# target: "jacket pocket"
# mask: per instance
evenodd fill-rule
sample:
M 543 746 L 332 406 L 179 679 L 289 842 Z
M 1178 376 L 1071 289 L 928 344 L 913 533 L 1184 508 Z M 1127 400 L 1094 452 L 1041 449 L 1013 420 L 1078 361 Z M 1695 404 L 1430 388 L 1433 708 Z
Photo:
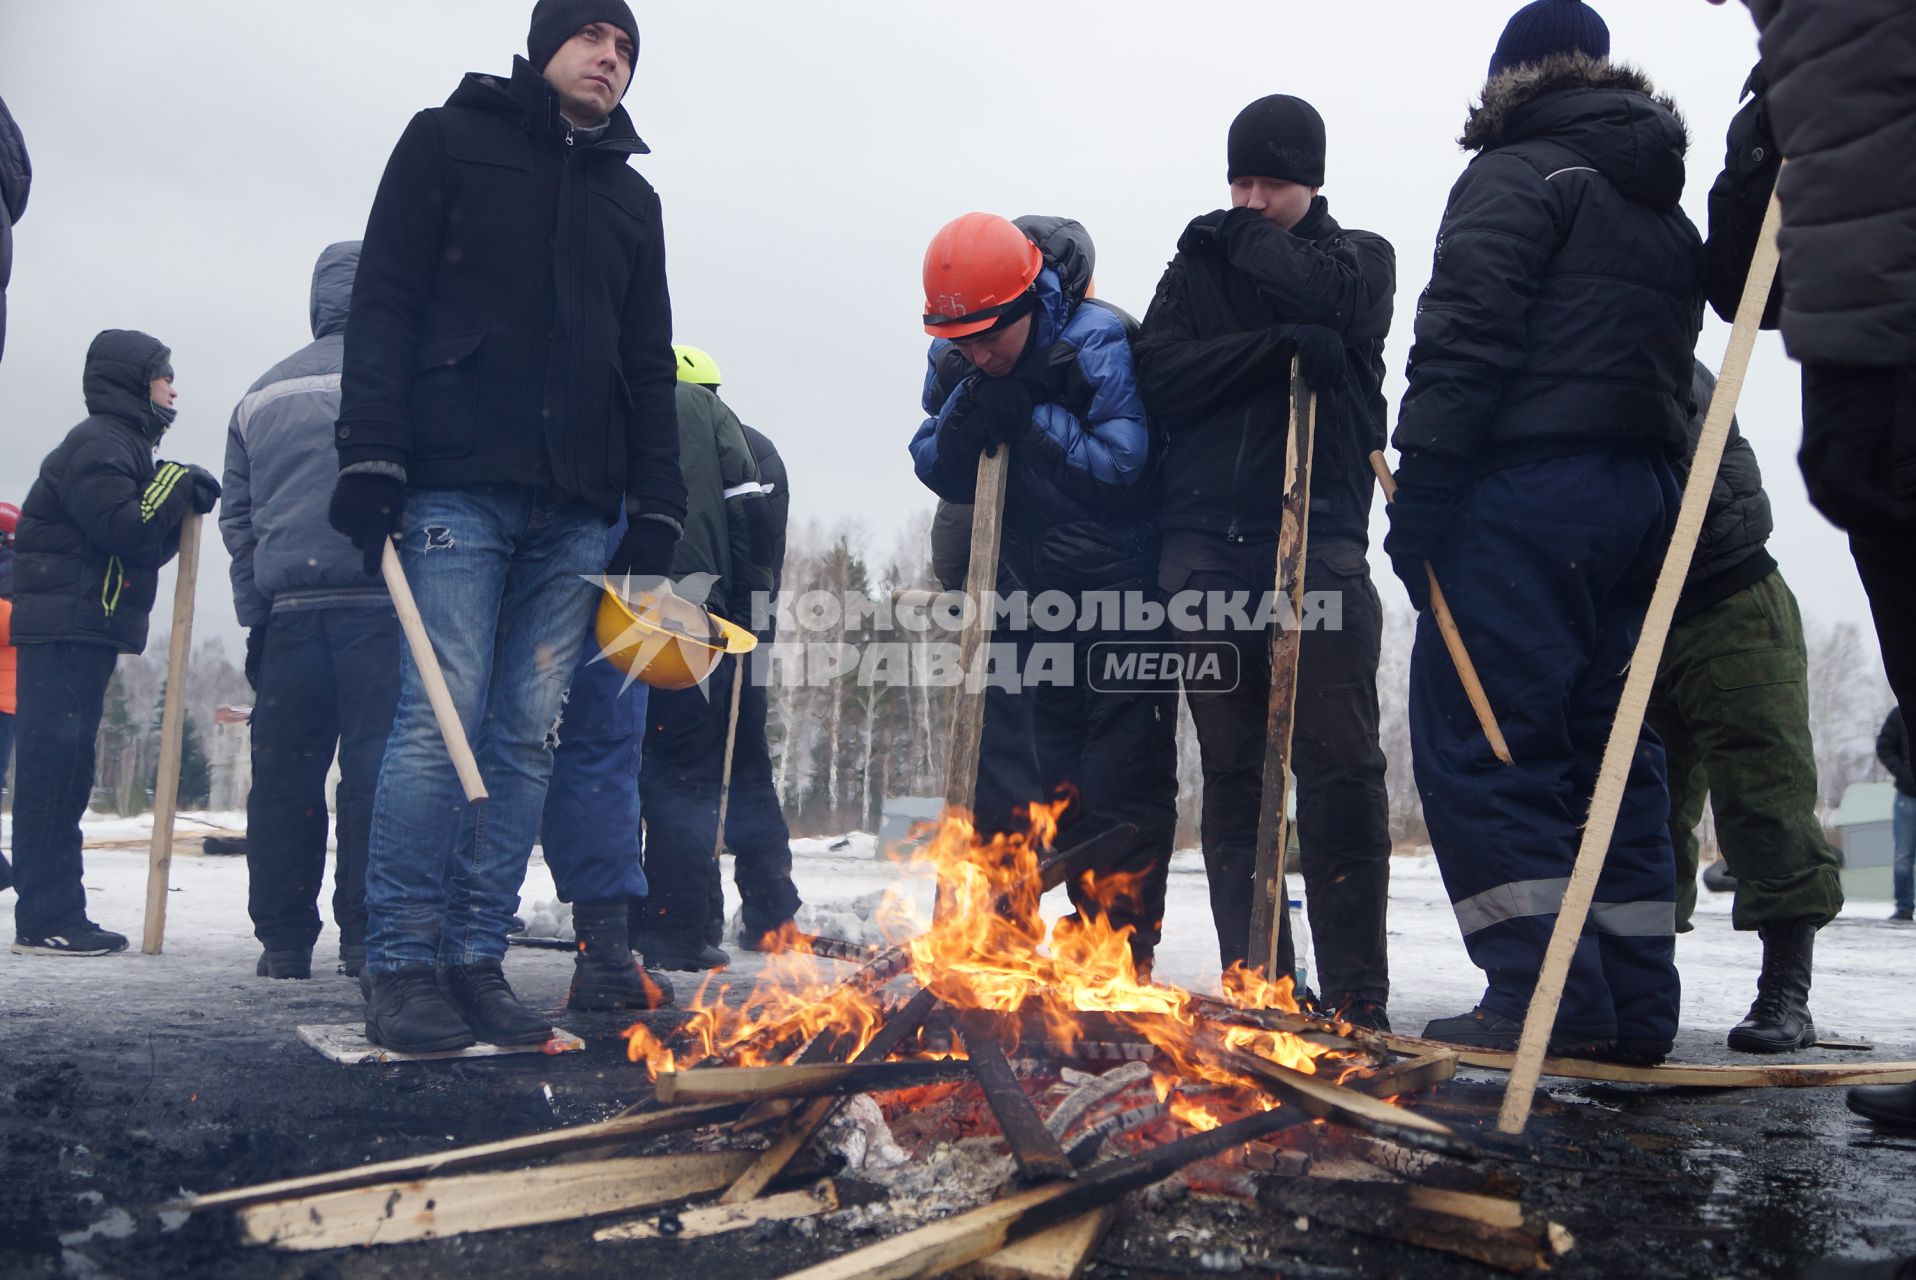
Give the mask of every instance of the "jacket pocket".
M 414 436 L 413 455 L 422 459 L 447 459 L 467 456 L 475 450 L 478 427 L 480 352 L 487 334 L 482 330 L 430 339 L 418 344 L 415 355 L 411 402 Z
M 1775 650 L 1757 650 L 1721 656 L 1710 661 L 1709 668 L 1712 681 L 1720 691 L 1729 692 L 1766 686 L 1800 683 L 1801 671 L 1788 661 L 1785 653 Z

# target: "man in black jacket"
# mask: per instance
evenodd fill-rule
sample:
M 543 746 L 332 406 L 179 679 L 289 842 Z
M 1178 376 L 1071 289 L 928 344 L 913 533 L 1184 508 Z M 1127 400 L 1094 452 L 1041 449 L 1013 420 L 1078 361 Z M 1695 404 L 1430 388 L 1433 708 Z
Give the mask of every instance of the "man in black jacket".
M 1890 774 L 1896 790 L 1893 818 L 1893 884 L 1895 908 L 1890 920 L 1901 923 L 1916 921 L 1916 770 L 1913 766 L 1908 731 L 1900 708 L 1892 708 L 1877 737 L 1876 752 L 1879 761 Z
M 1687 137 L 1673 107 L 1638 72 L 1608 62 L 1609 31 L 1588 7 L 1568 0 L 1539 0 L 1512 18 L 1461 142 L 1479 153 L 1450 192 L 1432 278 L 1421 302 L 1395 445 L 1402 455 L 1386 548 L 1415 603 L 1425 604 L 1425 560 L 1433 562 L 1516 762 L 1501 764 L 1485 741 L 1429 611 L 1420 617 L 1412 660 L 1410 700 L 1415 772 L 1432 840 L 1469 952 L 1489 981 L 1475 1011 L 1431 1023 L 1425 1035 L 1488 1048 L 1515 1045 L 1574 860 L 1597 772 L 1678 505 L 1671 460 L 1686 449 L 1695 340 L 1701 324 L 1700 237 L 1680 208 Z M 1662 748 L 1648 732 L 1637 747 L 1587 934 L 1574 954 L 1554 1034 L 1559 1052 L 1662 1060 L 1678 1026 L 1679 982 L 1674 960 L 1674 879 Z
M 502 976 L 501 959 L 552 765 L 550 736 L 596 600 L 590 574 L 663 576 L 685 514 L 673 400 L 674 375 L 659 199 L 626 160 L 646 150 L 620 106 L 638 48 L 637 25 L 623 0 L 540 0 L 511 78 L 470 74 L 443 107 L 416 114 L 391 156 L 368 221 L 346 335 L 333 524 L 353 540 L 373 573 L 390 537 L 400 536 L 400 556 L 491 796 L 483 812 L 467 811 L 415 665 L 406 655 L 394 727 L 379 777 L 367 874 L 367 1032 L 376 1043 L 411 1052 L 549 1039 L 549 1021 L 520 1005 Z M 608 566 L 606 532 L 623 504 L 631 522 Z
M 1393 315 L 1395 251 L 1380 235 L 1340 227 L 1317 190 L 1324 181 L 1325 133 L 1319 113 L 1300 99 L 1276 94 L 1248 105 L 1231 124 L 1227 148 L 1233 208 L 1200 216 L 1186 228 L 1145 320 L 1138 351 L 1139 374 L 1150 412 L 1168 434 L 1156 523 L 1164 533 L 1158 580 L 1162 592 L 1270 599 L 1285 478 L 1292 355 L 1318 398 L 1304 587 L 1341 603 L 1340 622 L 1302 634 L 1294 733 L 1299 844 L 1324 1006 L 1354 1023 L 1384 1029 L 1389 986 L 1385 926 L 1390 840 L 1377 691 L 1383 613 L 1365 562 L 1374 477 L 1367 457 L 1384 444 L 1383 349 Z M 1183 638 L 1229 644 L 1238 652 L 1239 679 L 1231 689 L 1186 682 L 1205 772 L 1202 840 L 1222 965 L 1243 961 L 1248 944 L 1270 678 L 1268 630 L 1206 618 L 1202 627 L 1180 627 Z M 1288 927 L 1280 943 L 1280 969 L 1291 969 Z
M 0 99 L 0 355 L 4 354 L 7 317 L 5 291 L 10 279 L 13 254 L 13 227 L 24 215 L 31 190 L 31 165 L 23 138 L 4 101 Z
M 1694 906 L 1699 855 L 1696 831 L 1708 798 L 1724 858 L 1735 881 L 1734 926 L 1759 933 L 1765 950 L 1756 999 L 1747 1017 L 1729 1033 L 1729 1047 L 1747 1052 L 1787 1052 L 1813 1045 L 1817 1036 L 1808 1006 L 1814 935 L 1843 908 L 1838 862 L 1817 819 L 1818 777 L 1809 720 L 1807 651 L 1797 602 L 1765 546 L 1774 525 L 1755 453 L 1734 422 L 1660 666 L 1646 721 L 1665 747 L 1672 806 L 1670 832 L 1676 857 L 1677 927 L 1687 931 Z M 1696 364 L 1690 436 L 1699 436 L 1716 384 L 1706 368 Z
M 128 939 L 87 919 L 80 823 L 92 793 L 97 729 L 117 655 L 143 651 L 161 566 L 177 554 L 182 523 L 189 512 L 210 512 L 221 486 L 204 467 L 155 462 L 152 451 L 176 415 L 171 352 L 158 340 L 137 331 L 107 330 L 89 347 L 83 383 L 88 414 L 46 458 L 22 508 L 17 540 L 13 641 L 18 647 L 18 735 L 27 748 L 20 752 L 14 806 L 16 953 L 95 956 L 124 950 Z

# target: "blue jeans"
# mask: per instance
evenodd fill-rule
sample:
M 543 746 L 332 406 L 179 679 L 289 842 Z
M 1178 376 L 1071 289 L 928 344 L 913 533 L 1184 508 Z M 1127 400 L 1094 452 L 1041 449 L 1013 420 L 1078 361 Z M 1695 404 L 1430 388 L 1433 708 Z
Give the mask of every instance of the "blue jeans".
M 641 764 L 649 686 L 632 680 L 609 661 L 595 661 L 601 651 L 594 633 L 588 629 L 559 727 L 559 741 L 544 807 L 541 842 L 560 900 L 571 903 L 645 897 L 647 885 L 640 858 L 640 802 L 638 778 Z M 622 518 L 611 530 L 606 551 L 608 560 L 625 528 Z
M 403 652 L 399 701 L 379 775 L 366 880 L 368 972 L 378 974 L 413 965 L 460 965 L 503 958 L 511 916 L 537 830 L 553 760 L 551 738 L 598 592 L 585 576 L 604 572 L 607 518 L 574 498 L 517 486 L 494 485 L 452 489 L 408 489 L 399 554 L 458 712 L 475 751 L 491 799 L 468 807 L 409 650 Z
M 1895 905 L 1898 911 L 1909 912 L 1916 909 L 1916 798 L 1899 793 L 1895 797 L 1893 813 L 1893 878 Z

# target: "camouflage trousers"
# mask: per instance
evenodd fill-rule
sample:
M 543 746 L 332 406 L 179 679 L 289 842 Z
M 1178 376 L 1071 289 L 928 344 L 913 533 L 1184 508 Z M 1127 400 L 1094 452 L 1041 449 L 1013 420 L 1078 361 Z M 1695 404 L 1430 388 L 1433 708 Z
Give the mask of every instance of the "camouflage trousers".
M 1761 923 L 1809 916 L 1826 923 L 1842 908 L 1838 863 L 1816 816 L 1817 774 L 1809 725 L 1806 649 L 1797 601 L 1777 571 L 1673 628 L 1664 652 L 1647 719 L 1665 746 L 1671 795 L 1671 833 L 1677 860 L 1677 929 L 1687 931 L 1696 900 L 1699 847 L 1696 833 L 1707 797 L 1712 804 L 1720 849 L 1736 882 L 1733 921 L 1738 930 L 1753 930 Z

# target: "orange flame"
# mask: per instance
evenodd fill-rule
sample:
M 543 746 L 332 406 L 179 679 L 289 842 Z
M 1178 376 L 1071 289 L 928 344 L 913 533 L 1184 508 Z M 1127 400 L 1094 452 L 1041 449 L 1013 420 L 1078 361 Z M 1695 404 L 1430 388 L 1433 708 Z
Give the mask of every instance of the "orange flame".
M 1161 1051 L 1157 1096 L 1169 1100 L 1174 1082 L 1244 1086 L 1243 1078 L 1216 1063 L 1206 1049 L 1218 1045 L 1312 1074 L 1324 1049 L 1285 1032 L 1202 1023 L 1190 993 L 1140 978 L 1132 955 L 1130 926 L 1113 926 L 1103 911 L 1067 916 L 1048 935 L 1040 914 L 1040 850 L 1049 845 L 1068 801 L 1030 806 L 1027 830 L 980 839 L 967 817 L 953 813 L 939 824 L 919 857 L 933 865 L 939 888 L 935 917 L 906 941 L 910 975 L 952 1009 L 1020 1013 L 1043 1026 L 1046 1038 L 1067 1047 L 1080 1036 L 1077 1014 L 1107 1014 Z M 858 1051 L 877 1033 L 886 1012 L 875 994 L 844 985 L 811 954 L 802 935 L 789 934 L 768 961 L 766 973 L 741 1003 L 728 1003 L 729 986 L 709 979 L 692 1002 L 690 1019 L 663 1039 L 641 1024 L 627 1031 L 629 1057 L 655 1074 L 715 1057 L 738 1066 L 785 1061 L 807 1040 L 823 1033 L 845 1039 L 844 1056 Z M 1270 981 L 1238 965 L 1223 976 L 1227 997 L 1242 1007 L 1298 1011 L 1289 976 Z M 1087 875 L 1081 882 L 1099 904 L 1138 899 L 1139 877 Z M 1179 1099 L 1170 1102 L 1174 1115 L 1195 1128 L 1224 1124 L 1213 1095 L 1202 1105 Z M 1259 1104 L 1267 1109 L 1278 1104 L 1259 1093 Z

